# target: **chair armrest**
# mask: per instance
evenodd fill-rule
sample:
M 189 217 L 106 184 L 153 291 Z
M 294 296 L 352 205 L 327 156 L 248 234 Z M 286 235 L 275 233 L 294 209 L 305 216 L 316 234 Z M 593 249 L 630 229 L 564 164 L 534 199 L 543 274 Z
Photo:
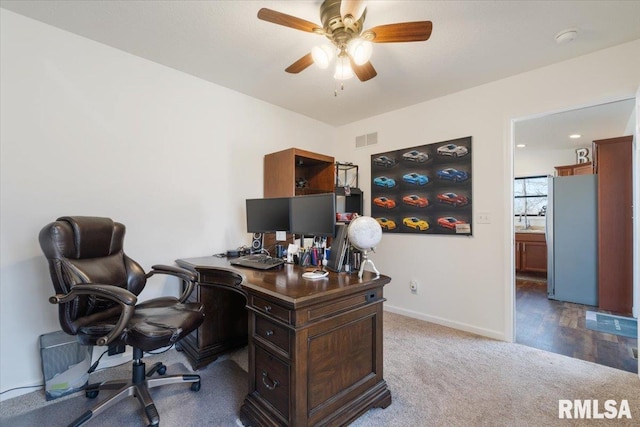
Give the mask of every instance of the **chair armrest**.
M 58 294 L 49 298 L 49 302 L 53 304 L 67 303 L 81 295 L 90 295 L 99 296 L 111 300 L 120 304 L 122 308 L 120 317 L 114 329 L 109 333 L 103 337 L 99 338 L 96 342 L 97 345 L 102 346 L 106 345 L 112 341 L 115 337 L 120 335 L 129 322 L 135 311 L 135 305 L 137 301 L 137 297 L 132 293 L 125 289 L 116 286 L 100 284 L 78 284 L 73 287 L 68 294 Z
M 189 298 L 197 282 L 197 275 L 191 271 L 180 267 L 164 265 L 153 265 L 152 270 L 147 273 L 146 277 L 148 278 L 156 274 L 163 274 L 173 276 L 181 279 L 185 284 L 185 288 L 179 298 L 180 303 L 184 303 Z
M 189 270 L 180 267 L 165 265 L 153 265 L 151 271 L 146 275 L 149 277 L 154 274 L 160 273 L 161 274 L 167 274 L 174 275 L 188 281 L 197 281 L 197 275 L 193 272 Z

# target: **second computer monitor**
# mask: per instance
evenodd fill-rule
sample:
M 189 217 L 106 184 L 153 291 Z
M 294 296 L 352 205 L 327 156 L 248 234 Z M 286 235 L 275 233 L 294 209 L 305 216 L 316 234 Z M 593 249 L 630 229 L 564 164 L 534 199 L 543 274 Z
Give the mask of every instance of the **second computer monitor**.
M 286 197 L 280 198 L 246 199 L 247 232 L 252 233 L 270 233 L 278 231 L 288 231 L 290 223 L 289 213 L 290 209 L 289 204 L 290 198 Z
M 317 194 L 291 197 L 290 202 L 290 232 L 294 234 L 304 235 L 325 236 L 329 237 L 334 236 L 336 220 L 335 205 L 335 197 L 334 193 L 325 193 L 321 194 Z

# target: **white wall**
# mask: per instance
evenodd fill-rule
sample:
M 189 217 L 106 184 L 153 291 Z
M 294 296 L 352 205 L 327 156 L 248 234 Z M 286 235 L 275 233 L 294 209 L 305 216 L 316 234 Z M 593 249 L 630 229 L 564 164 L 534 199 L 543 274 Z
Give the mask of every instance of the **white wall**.
M 127 225 L 126 251 L 146 269 L 157 263 L 172 263 L 177 258 L 213 254 L 251 242 L 244 225 L 244 198 L 262 196 L 264 154 L 294 146 L 316 151 L 335 136 L 334 128 L 174 70 L 0 9 L 1 178 L 0 327 L 0 390 L 41 383 L 38 335 L 59 329 L 56 307 L 46 301 L 53 292 L 46 264 L 37 242 L 38 231 L 47 223 L 63 215 L 94 215 L 111 217 Z M 177 284 L 158 280 L 155 292 L 144 291 L 142 299 L 162 293 L 176 293 Z
M 520 149 L 516 148 L 514 151 L 514 163 L 513 168 L 515 177 L 519 177 L 541 175 L 554 175 L 556 166 L 570 165 L 576 163 L 575 149 Z
M 473 138 L 473 213 L 490 212 L 491 224 L 474 224 L 473 237 L 385 234 L 373 257 L 379 270 L 394 279 L 385 289 L 386 309 L 500 339 L 513 340 L 513 274 L 512 185 L 513 176 L 512 120 L 553 111 L 561 111 L 635 96 L 640 80 L 640 40 L 464 91 L 341 127 L 335 145 L 335 158 L 360 165 L 361 183 L 366 196 L 371 194 L 370 156 L 377 153 L 468 136 Z M 355 136 L 378 131 L 378 145 L 355 149 Z M 412 278 L 419 281 L 419 294 L 410 294 L 409 282 Z M 368 212 L 370 200 L 367 196 L 365 203 Z

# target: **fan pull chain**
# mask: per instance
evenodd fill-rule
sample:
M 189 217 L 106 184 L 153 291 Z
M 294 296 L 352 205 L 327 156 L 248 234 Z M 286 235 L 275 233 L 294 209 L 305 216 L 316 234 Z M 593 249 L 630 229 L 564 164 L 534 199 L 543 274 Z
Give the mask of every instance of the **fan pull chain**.
M 337 81 L 334 81 L 334 97 L 337 97 L 338 93 L 337 85 Z M 340 90 L 344 91 L 344 82 L 341 82 L 340 85 Z

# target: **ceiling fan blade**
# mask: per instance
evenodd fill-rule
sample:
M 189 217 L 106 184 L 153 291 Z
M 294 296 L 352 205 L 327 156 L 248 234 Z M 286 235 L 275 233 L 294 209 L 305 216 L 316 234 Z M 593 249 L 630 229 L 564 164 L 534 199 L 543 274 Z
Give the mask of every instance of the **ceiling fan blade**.
M 429 40 L 432 30 L 432 21 L 418 21 L 416 22 L 409 22 L 383 25 L 374 27 L 363 32 L 363 37 L 373 42 L 378 43 L 408 42 Z M 372 34 L 372 39 L 371 36 L 368 34 Z
M 355 64 L 352 58 L 350 58 L 351 67 L 354 73 L 360 81 L 364 82 L 369 80 L 375 77 L 377 73 L 371 62 L 367 61 L 364 65 L 359 65 Z
M 266 8 L 261 8 L 258 12 L 258 18 L 265 21 L 277 24 L 299 30 L 309 32 L 316 32 L 323 29 L 320 25 L 289 15 Z
M 356 22 L 360 18 L 366 7 L 366 4 L 364 0 L 342 0 L 340 7 L 340 14 L 343 19 L 350 14 Z
M 308 54 L 299 59 L 295 62 L 285 69 L 286 72 L 296 74 L 302 71 L 314 63 L 312 55 L 313 54 L 309 53 Z

